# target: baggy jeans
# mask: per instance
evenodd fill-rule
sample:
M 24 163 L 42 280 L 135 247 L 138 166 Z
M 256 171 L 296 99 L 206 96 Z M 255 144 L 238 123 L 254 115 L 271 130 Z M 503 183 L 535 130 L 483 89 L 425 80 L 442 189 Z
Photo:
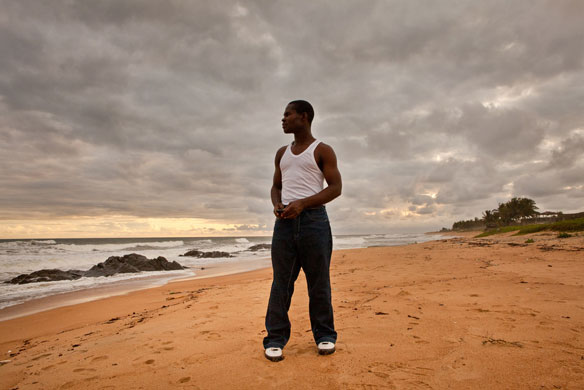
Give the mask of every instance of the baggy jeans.
M 263 341 L 264 348 L 276 347 L 283 348 L 289 340 L 291 327 L 288 314 L 294 289 L 294 284 L 302 267 L 307 280 L 309 299 L 309 312 L 312 332 L 314 339 L 317 344 L 324 341 L 336 342 L 337 334 L 334 328 L 333 310 L 331 300 L 331 291 L 329 270 L 332 251 L 332 238 L 330 226 L 326 210 L 324 206 L 318 208 L 306 209 L 296 219 L 276 219 L 271 248 L 273 273 L 273 280 L 265 322 L 267 334 Z

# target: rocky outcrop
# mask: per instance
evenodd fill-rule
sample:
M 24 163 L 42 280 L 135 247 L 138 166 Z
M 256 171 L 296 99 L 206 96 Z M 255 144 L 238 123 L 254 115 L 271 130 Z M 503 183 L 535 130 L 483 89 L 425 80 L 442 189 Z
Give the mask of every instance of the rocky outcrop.
M 205 252 L 197 250 L 191 250 L 180 256 L 185 256 L 201 258 L 216 258 L 229 257 L 233 257 L 230 253 L 226 252 L 220 251 Z
M 162 256 L 154 259 L 148 259 L 144 256 L 133 253 L 128 255 L 110 257 L 104 262 L 97 264 L 87 271 L 72 270 L 66 271 L 55 269 L 45 269 L 28 274 L 22 274 L 4 283 L 14 284 L 25 284 L 30 283 L 78 279 L 82 277 L 88 277 L 111 276 L 120 273 L 135 273 L 143 271 L 157 271 L 180 270 L 185 268 L 176 261 L 170 262 Z
M 98 264 L 89 269 L 83 276 L 89 277 L 110 276 L 120 273 L 134 273 L 144 271 L 156 271 L 179 270 L 185 269 L 180 264 L 175 261 L 169 262 L 163 257 L 159 257 L 155 259 L 148 259 L 144 256 L 133 253 L 134 254 L 125 255 L 121 257 L 117 256 L 111 256 L 104 262 Z
M 271 244 L 259 244 L 251 246 L 246 250 L 254 252 L 261 250 L 267 250 L 271 249 Z
M 43 282 L 54 281 L 70 280 L 74 280 L 78 279 L 82 277 L 85 271 L 74 270 L 64 271 L 57 269 L 44 269 L 42 270 L 36 271 L 29 274 L 22 274 L 6 282 L 6 283 L 17 284 L 23 284 Z

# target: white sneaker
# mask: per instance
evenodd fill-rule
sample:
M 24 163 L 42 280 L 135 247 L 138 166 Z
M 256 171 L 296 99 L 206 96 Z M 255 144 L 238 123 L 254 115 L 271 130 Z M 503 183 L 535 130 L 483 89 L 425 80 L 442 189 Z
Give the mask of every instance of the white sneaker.
M 284 359 L 282 351 L 282 349 L 277 347 L 273 347 L 269 348 L 265 348 L 265 357 L 269 360 L 275 362 L 276 362 L 280 361 Z
M 318 343 L 318 351 L 320 355 L 327 355 L 331 354 L 335 352 L 335 343 L 327 341 L 323 342 Z

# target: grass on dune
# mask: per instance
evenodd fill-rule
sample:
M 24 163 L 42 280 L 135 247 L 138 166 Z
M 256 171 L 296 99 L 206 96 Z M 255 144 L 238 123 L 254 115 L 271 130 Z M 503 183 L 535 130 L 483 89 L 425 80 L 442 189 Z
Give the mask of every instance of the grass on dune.
M 522 227 L 520 226 L 504 226 L 506 227 L 501 227 L 496 229 L 490 230 L 488 230 L 476 236 L 477 238 L 490 236 L 493 235 L 505 233 L 518 230 Z
M 578 219 L 567 220 L 551 223 L 542 224 L 522 225 L 508 226 L 502 227 L 492 230 L 486 231 L 476 236 L 477 238 L 490 236 L 491 235 L 500 234 L 514 231 L 518 231 L 513 235 L 522 235 L 539 232 L 546 230 L 562 232 L 569 232 L 584 231 L 584 218 L 576 218 Z

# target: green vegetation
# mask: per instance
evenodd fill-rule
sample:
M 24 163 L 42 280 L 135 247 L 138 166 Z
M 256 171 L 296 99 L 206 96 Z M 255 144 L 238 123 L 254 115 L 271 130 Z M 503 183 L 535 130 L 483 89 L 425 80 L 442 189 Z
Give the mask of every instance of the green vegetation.
M 491 235 L 506 233 L 519 230 L 523 227 L 518 225 L 516 226 L 508 226 L 486 231 L 476 236 L 477 238 L 490 236 Z
M 482 218 L 477 218 L 455 222 L 452 227 L 452 231 L 477 230 L 487 229 L 476 237 L 487 237 L 491 235 L 506 233 L 516 231 L 515 235 L 521 235 L 539 232 L 545 230 L 550 231 L 567 232 L 584 231 L 584 212 L 568 214 L 557 212 L 546 211 L 541 213 L 537 211 L 537 207 L 534 200 L 527 198 L 514 197 L 507 202 L 499 204 L 497 209 L 489 210 L 484 210 Z
M 528 244 L 536 242 L 532 239 L 528 239 L 524 242 Z
M 546 230 L 555 230 L 550 228 L 551 224 L 536 224 L 532 225 L 529 225 L 519 226 L 520 229 L 516 235 L 523 235 L 528 234 L 535 233 Z
M 562 232 L 558 234 L 557 238 L 567 238 L 572 237 L 572 235 L 566 232 Z
M 549 230 L 564 231 L 569 231 L 573 232 L 578 231 L 583 231 L 584 229 L 584 218 L 578 218 L 576 219 L 566 220 L 557 222 L 552 224 L 554 228 Z
M 527 198 L 521 198 L 515 197 L 507 202 L 499 204 L 497 209 L 483 211 L 483 219 L 487 227 L 506 226 L 516 223 L 529 218 L 533 218 L 538 215 L 537 208 L 534 200 Z
M 584 217 L 575 219 L 542 224 L 522 225 L 507 226 L 483 232 L 475 237 L 486 237 L 492 235 L 506 233 L 514 231 L 518 231 L 513 235 L 521 235 L 543 231 L 573 232 L 580 231 L 584 231 Z M 565 238 L 572 235 L 567 235 L 569 236 L 559 237 L 560 238 Z
M 485 227 L 485 222 L 481 219 L 475 217 L 475 219 L 465 220 L 459 221 L 454 223 L 452 227 L 452 230 L 475 230 L 484 229 Z
M 474 219 L 458 221 L 453 224 L 452 230 L 475 230 L 487 228 L 498 228 L 506 226 L 515 225 L 527 221 L 533 222 L 539 214 L 536 210 L 538 209 L 534 200 L 527 198 L 521 198 L 515 197 L 507 202 L 499 204 L 498 209 L 488 210 L 484 210 L 482 218 L 474 218 Z

